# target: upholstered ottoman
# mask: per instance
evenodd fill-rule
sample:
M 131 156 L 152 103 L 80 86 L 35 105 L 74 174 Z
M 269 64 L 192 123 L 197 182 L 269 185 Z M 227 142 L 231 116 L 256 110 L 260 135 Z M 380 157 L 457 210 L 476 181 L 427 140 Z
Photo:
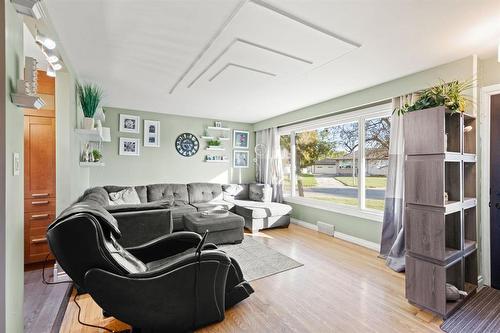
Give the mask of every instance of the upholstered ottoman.
M 243 240 L 244 234 L 243 230 L 244 228 L 245 222 L 244 218 L 229 211 L 229 215 L 224 217 L 202 217 L 200 213 L 191 213 L 184 215 L 184 224 L 186 230 L 195 232 L 202 235 L 207 229 L 209 232 L 206 242 L 209 243 L 220 244 L 235 243 L 239 243 Z

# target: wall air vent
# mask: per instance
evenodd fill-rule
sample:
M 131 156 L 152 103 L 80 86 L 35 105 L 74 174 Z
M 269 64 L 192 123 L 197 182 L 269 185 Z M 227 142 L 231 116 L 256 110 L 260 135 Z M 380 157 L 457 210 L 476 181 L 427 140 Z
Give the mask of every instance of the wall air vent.
M 317 223 L 318 231 L 326 234 L 333 237 L 334 235 L 335 229 L 334 225 L 319 221 Z
M 40 0 L 11 0 L 11 2 L 14 6 L 17 12 L 20 14 L 31 17 L 38 20 L 39 19 L 45 16 L 44 15 L 44 14 L 42 6 Z

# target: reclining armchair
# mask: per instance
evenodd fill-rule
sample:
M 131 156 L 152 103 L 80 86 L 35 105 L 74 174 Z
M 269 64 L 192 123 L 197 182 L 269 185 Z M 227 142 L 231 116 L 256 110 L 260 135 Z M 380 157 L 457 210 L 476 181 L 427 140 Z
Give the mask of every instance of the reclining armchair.
M 142 332 L 184 332 L 224 319 L 224 310 L 249 296 L 254 291 L 243 277 L 238 263 L 210 243 L 200 252 L 194 251 L 202 239 L 198 234 L 189 232 L 179 232 L 161 237 L 139 246 L 125 249 L 117 241 L 121 234 L 115 219 L 106 210 L 92 203 L 80 202 L 69 207 L 48 227 L 47 236 L 51 250 L 60 265 L 75 283 L 79 292 L 88 292 L 105 313 L 133 326 L 133 331 Z

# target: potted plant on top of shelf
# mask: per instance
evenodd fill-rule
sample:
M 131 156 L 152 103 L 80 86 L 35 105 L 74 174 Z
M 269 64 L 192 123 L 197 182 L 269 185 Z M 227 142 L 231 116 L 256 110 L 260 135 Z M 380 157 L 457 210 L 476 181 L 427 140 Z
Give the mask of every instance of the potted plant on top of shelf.
M 84 115 L 83 124 L 83 129 L 94 129 L 94 116 L 101 101 L 103 93 L 102 89 L 96 85 L 92 84 L 77 84 L 77 87 L 80 104 Z
M 441 106 L 445 106 L 453 112 L 464 112 L 467 106 L 471 101 L 468 95 L 463 93 L 473 87 L 474 80 L 459 81 L 457 80 L 447 83 L 442 80 L 439 85 L 425 89 L 417 93 L 418 97 L 416 101 L 412 104 L 407 103 L 401 107 L 394 110 L 399 116 L 403 115 L 408 112 L 427 109 Z
M 208 143 L 209 148 L 219 148 L 221 144 L 222 143 L 218 140 L 209 140 Z

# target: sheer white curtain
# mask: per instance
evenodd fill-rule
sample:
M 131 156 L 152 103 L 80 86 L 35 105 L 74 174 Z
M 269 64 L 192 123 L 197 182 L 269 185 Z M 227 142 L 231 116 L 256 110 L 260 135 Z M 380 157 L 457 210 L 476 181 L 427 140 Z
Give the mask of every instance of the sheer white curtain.
M 386 259 L 387 265 L 394 270 L 400 272 L 405 270 L 405 251 L 404 228 L 404 162 L 405 158 L 404 147 L 404 139 L 403 116 L 398 116 L 395 112 L 391 117 L 391 126 L 389 156 L 389 163 L 383 223 L 380 256 Z M 411 104 L 416 100 L 416 94 L 412 94 L 394 98 L 392 102 L 393 109 L 403 107 L 406 103 Z
M 283 202 L 283 175 L 281 154 L 280 145 L 280 136 L 277 128 L 275 127 L 259 131 L 256 134 L 256 181 L 259 183 L 267 184 L 271 186 L 273 190 L 273 201 L 278 202 Z

